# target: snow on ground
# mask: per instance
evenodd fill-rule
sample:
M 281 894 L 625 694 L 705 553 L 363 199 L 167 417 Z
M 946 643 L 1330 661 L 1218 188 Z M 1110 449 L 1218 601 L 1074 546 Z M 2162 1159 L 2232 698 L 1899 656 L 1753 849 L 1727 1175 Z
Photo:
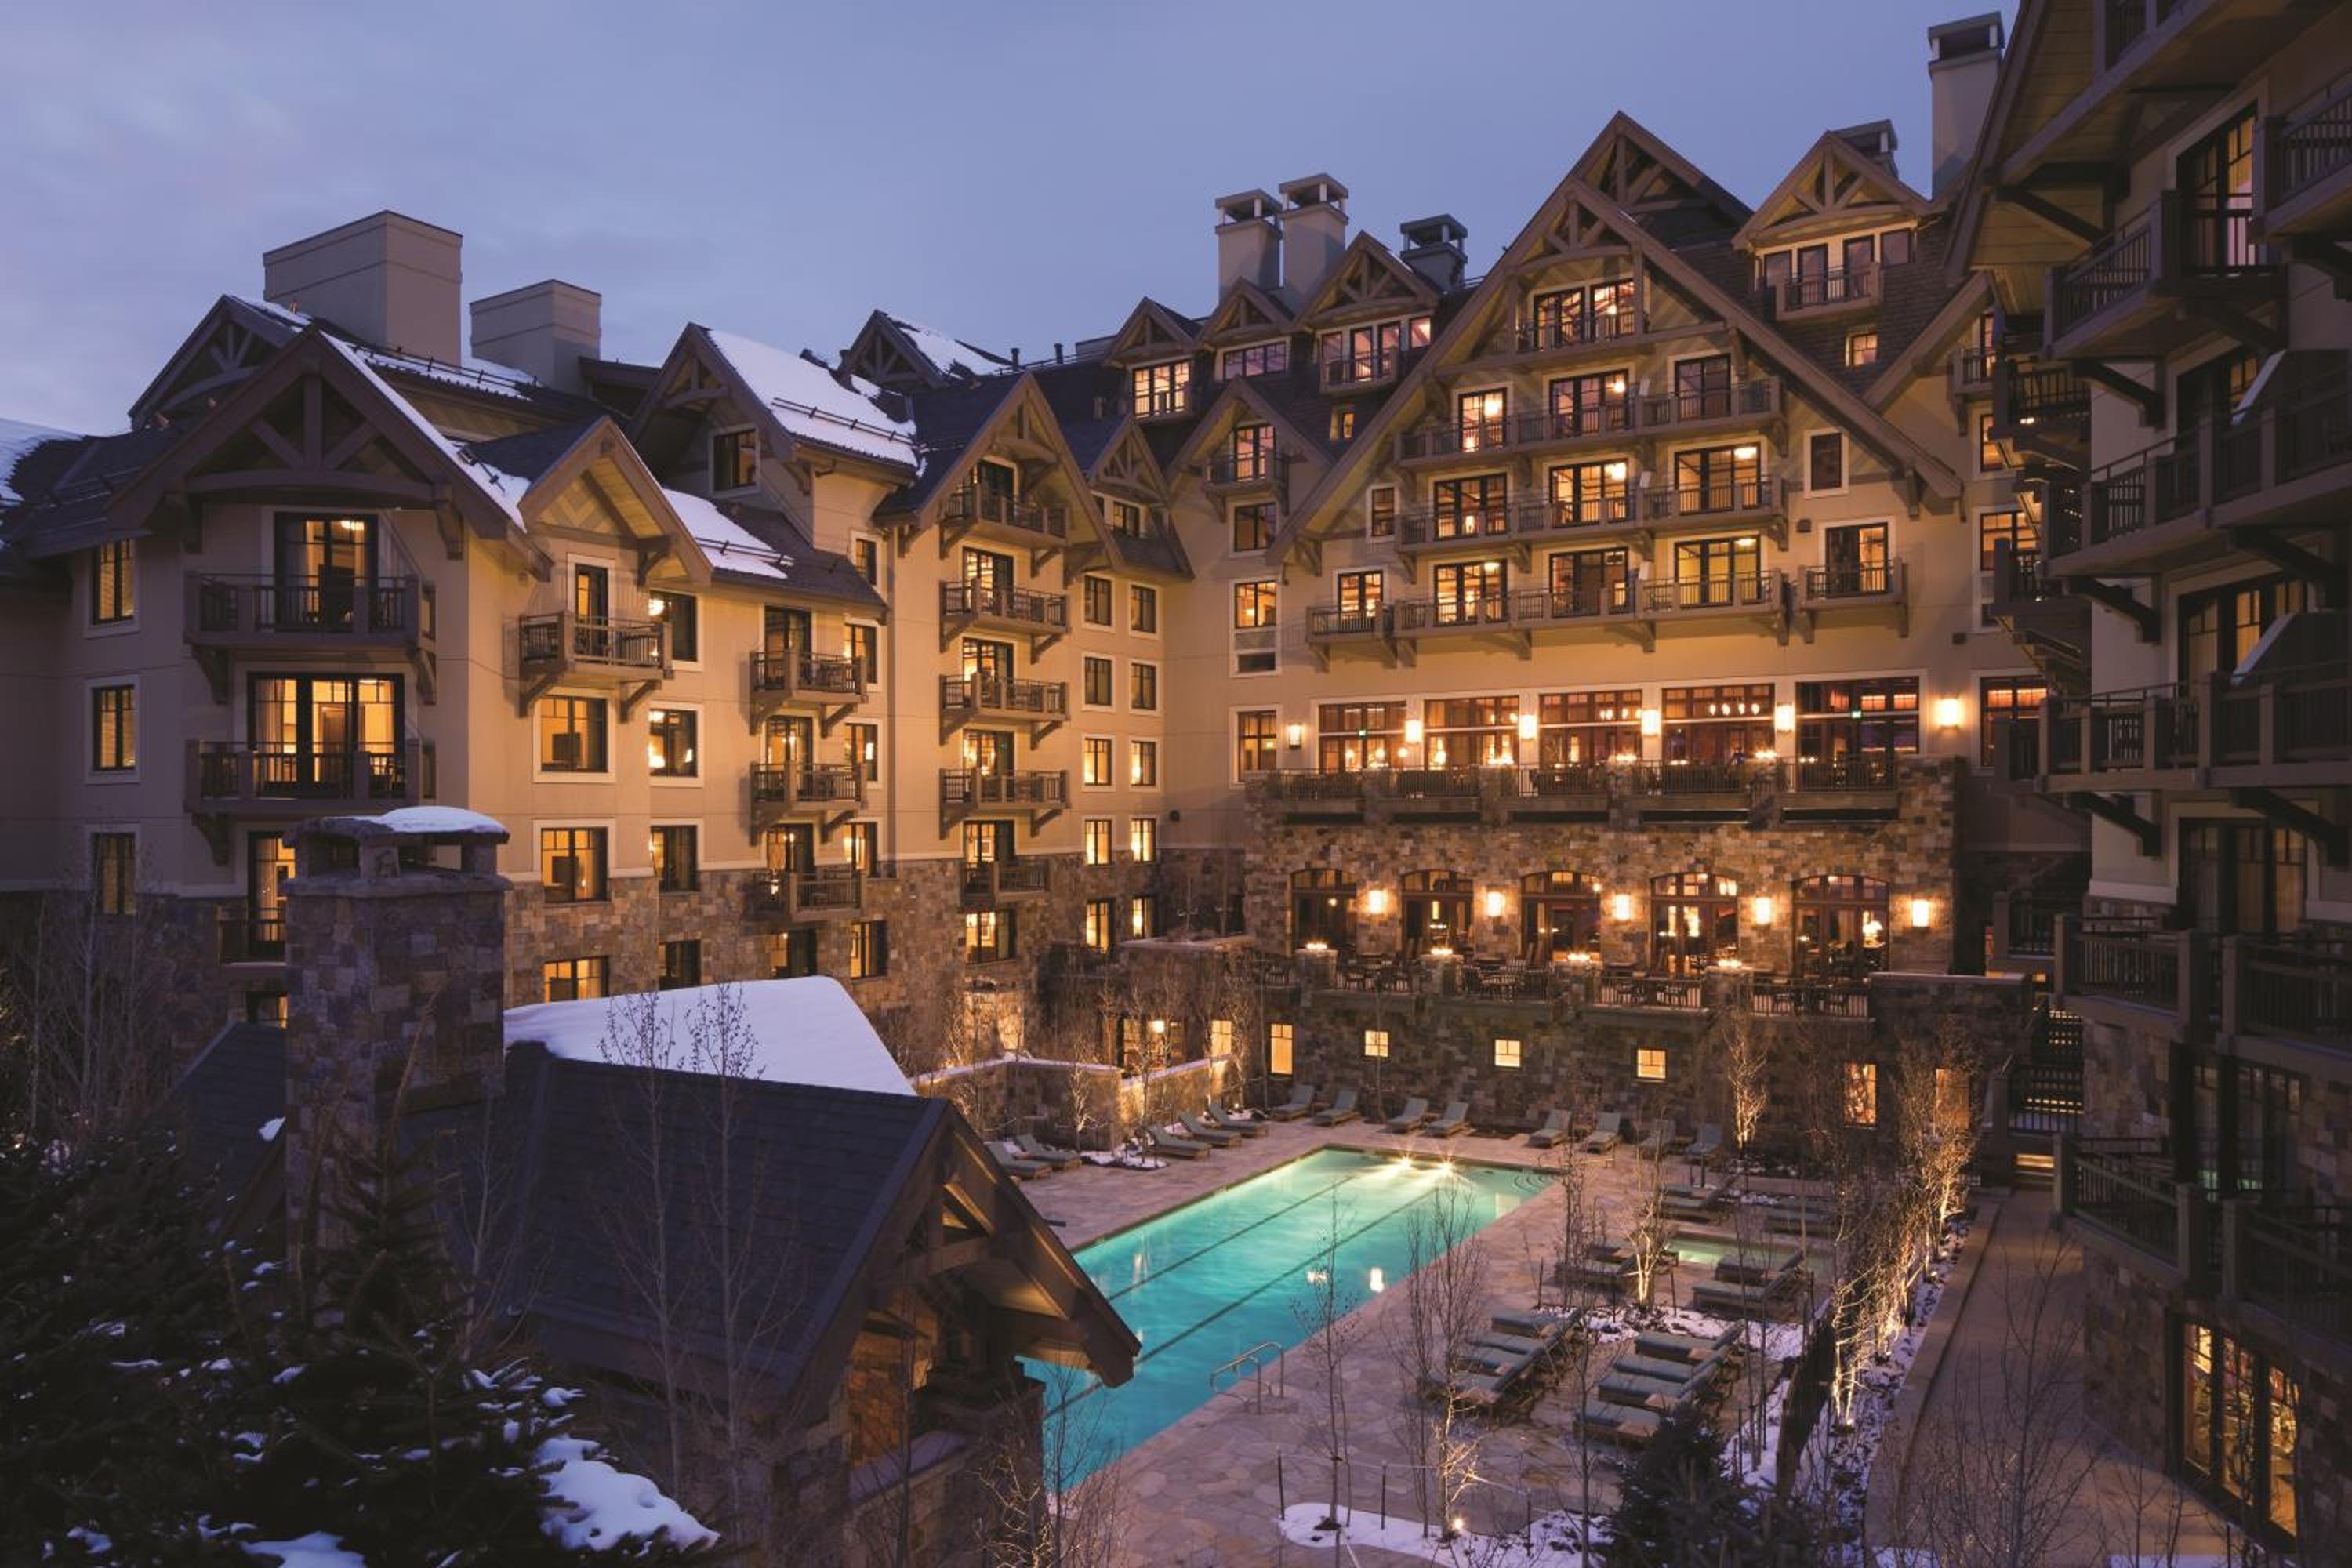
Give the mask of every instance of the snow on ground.
M 889 418 L 864 396 L 839 384 L 825 368 L 800 356 L 737 334 L 712 330 L 708 332 L 711 342 L 760 399 L 769 405 L 787 431 L 812 441 L 908 467 L 917 466 L 914 426 Z
M 281 1116 L 269 1119 L 259 1126 L 258 1135 L 263 1142 L 274 1142 L 283 1128 L 285 1118 Z
M 788 580 L 793 561 L 731 519 L 706 498 L 666 488 L 663 493 L 692 538 L 711 559 L 714 565 Z
M 504 1016 L 506 1043 L 541 1042 L 554 1056 L 571 1060 L 606 1061 L 607 1022 L 625 1039 L 639 1009 L 650 1005 L 667 1028 L 672 1059 L 659 1064 L 679 1070 L 709 1070 L 690 1059 L 696 1008 L 725 1006 L 722 993 L 739 998 L 742 1024 L 751 1041 L 751 1055 L 740 1072 L 746 1079 L 904 1095 L 915 1092 L 856 1003 L 835 979 L 817 976 L 684 988 L 650 994 L 537 1004 L 509 1009 Z
M 550 1501 L 544 1508 L 544 1530 L 567 1548 L 607 1549 L 630 1537 L 665 1536 L 679 1546 L 688 1547 L 717 1541 L 717 1533 L 699 1522 L 646 1478 L 620 1470 L 594 1456 L 601 1450 L 595 1442 L 581 1438 L 557 1437 L 544 1441 L 534 1457 L 538 1463 L 555 1467 L 546 1479 Z
M 1431 1528 L 1414 1521 L 1356 1511 L 1343 1512 L 1340 1534 L 1347 1545 L 1373 1549 L 1437 1564 L 1475 1565 L 1479 1568 L 1579 1568 L 1601 1561 L 1597 1552 L 1589 1559 L 1580 1546 L 1578 1516 L 1562 1511 L 1536 1518 L 1531 1539 L 1514 1536 L 1497 1539 L 1465 1533 L 1451 1542 L 1439 1542 Z M 1302 1547 L 1329 1551 L 1334 1545 L 1333 1531 L 1319 1528 L 1330 1512 L 1322 1503 L 1291 1504 L 1277 1523 L 1284 1540 Z M 1603 1536 L 1604 1525 L 1592 1521 L 1596 1547 Z
M 71 440 L 79 438 L 70 432 L 5 419 L 0 419 L 0 505 L 10 505 L 21 499 L 10 482 L 16 465 L 37 447 L 52 440 Z
M 368 1568 L 359 1553 L 341 1549 L 340 1538 L 323 1531 L 314 1531 L 298 1538 L 278 1542 L 259 1541 L 240 1543 L 247 1555 L 261 1559 L 275 1559 L 282 1568 Z

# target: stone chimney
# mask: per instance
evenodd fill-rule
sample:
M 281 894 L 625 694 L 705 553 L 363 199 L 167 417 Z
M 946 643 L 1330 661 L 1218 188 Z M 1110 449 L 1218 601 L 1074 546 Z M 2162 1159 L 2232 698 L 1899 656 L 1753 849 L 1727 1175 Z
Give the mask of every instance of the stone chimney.
M 509 837 L 502 826 L 469 812 L 427 805 L 370 817 L 331 817 L 305 824 L 295 832 L 297 875 L 285 883 L 285 962 L 289 979 L 285 1147 L 289 1235 L 300 1235 L 320 1168 L 348 1141 L 373 1138 L 415 1048 L 408 1087 L 412 1106 L 461 1103 L 496 1093 L 502 1079 L 506 952 L 504 918 L 508 882 L 496 869 L 497 847 Z
M 593 290 L 552 279 L 473 301 L 469 307 L 471 350 L 476 358 L 525 373 L 541 383 L 568 392 L 585 393 L 585 381 L 578 364 L 581 359 L 599 357 L 601 343 L 601 296 Z
M 1349 194 L 1346 187 L 1328 174 L 1318 174 L 1284 183 L 1278 189 L 1286 205 L 1283 218 L 1283 286 L 1293 306 L 1302 308 L 1329 275 L 1346 247 L 1348 220 L 1344 204 Z
M 1941 197 L 1965 172 L 1982 128 L 1998 78 L 2004 45 L 2002 16 L 1996 11 L 1933 26 L 1927 33 L 1930 50 L 1932 196 Z
M 1899 178 L 1895 163 L 1896 134 L 1890 121 L 1882 120 L 1833 131 L 1832 134 L 1844 141 L 1865 157 L 1878 163 L 1890 174 Z
M 1282 226 L 1277 198 L 1259 188 L 1218 198 L 1216 205 L 1221 217 L 1216 230 L 1218 259 L 1218 295 L 1220 299 L 1235 282 L 1244 280 L 1270 292 L 1280 287 Z
M 1450 215 L 1439 215 L 1402 224 L 1402 260 L 1442 292 L 1453 290 L 1462 284 L 1466 266 L 1466 227 Z
M 321 318 L 370 343 L 452 363 L 460 363 L 461 235 L 387 210 L 264 253 L 264 297 L 268 302 Z

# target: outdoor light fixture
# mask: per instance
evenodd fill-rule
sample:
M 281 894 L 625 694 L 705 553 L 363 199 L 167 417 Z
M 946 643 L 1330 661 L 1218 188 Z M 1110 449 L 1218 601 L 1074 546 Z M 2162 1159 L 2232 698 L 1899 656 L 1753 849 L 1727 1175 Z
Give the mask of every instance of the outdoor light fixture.
M 1294 721 L 1286 725 L 1285 737 L 1287 748 L 1297 750 L 1302 747 L 1305 735 L 1305 727 L 1302 722 Z
M 664 614 L 666 607 L 666 600 L 658 595 L 648 595 L 646 601 L 646 611 L 649 616 L 658 617 Z
M 1934 720 L 1937 728 L 1948 731 L 1958 729 L 1962 721 L 1962 704 L 1959 699 L 1953 697 L 1947 697 L 1937 700 L 1934 710 Z
M 1382 1293 L 1385 1289 L 1384 1269 L 1377 1265 L 1370 1268 L 1368 1276 L 1368 1289 L 1372 1293 Z
M 1418 745 L 1422 743 L 1425 731 L 1423 721 L 1419 718 L 1408 718 L 1405 722 L 1403 735 L 1406 745 Z
M 1611 910 L 1612 919 L 1621 922 L 1632 921 L 1633 915 L 1633 900 L 1631 894 L 1618 893 L 1612 898 Z
M 1796 716 L 1794 704 L 1781 703 L 1773 708 L 1773 724 L 1775 731 L 1780 733 L 1793 732 L 1796 728 Z
M 1522 712 L 1517 717 L 1517 733 L 1522 742 L 1535 742 L 1538 735 L 1538 716 L 1532 712 Z
M 1769 928 L 1774 922 L 1776 910 L 1773 899 L 1768 895 L 1758 895 L 1752 901 L 1753 923 L 1760 928 Z
M 1167 1021 L 1160 1018 L 1154 1018 L 1150 1021 L 1150 1030 L 1155 1035 L 1164 1035 L 1167 1031 Z
M 1644 738 L 1654 738 L 1662 734 L 1663 726 L 1661 710 L 1651 708 L 1644 708 L 1640 710 L 1640 731 Z
M 1914 898 L 1910 900 L 1909 909 L 1911 923 L 1914 930 L 1922 931 L 1928 929 L 1932 923 L 1933 909 L 1932 901 L 1926 898 Z
M 1742 445 L 1734 448 L 1734 456 L 1737 460 L 1744 462 L 1753 460 L 1758 456 L 1759 448 L 1753 445 Z
M 1377 916 L 1386 912 L 1388 905 L 1388 896 L 1384 889 L 1368 889 L 1363 895 L 1363 905 L 1365 913 Z
M 1489 919 L 1499 920 L 1503 917 L 1506 908 L 1506 896 L 1502 890 L 1491 889 L 1486 893 L 1484 900 L 1485 912 Z

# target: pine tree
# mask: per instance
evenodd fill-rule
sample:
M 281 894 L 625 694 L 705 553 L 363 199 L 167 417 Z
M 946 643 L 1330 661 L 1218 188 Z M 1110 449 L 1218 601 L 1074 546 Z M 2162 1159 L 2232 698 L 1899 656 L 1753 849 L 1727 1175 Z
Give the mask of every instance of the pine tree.
M 1724 1469 L 1722 1437 L 1702 1415 L 1685 1407 L 1669 1417 L 1626 1473 L 1605 1559 L 1612 1568 L 1789 1568 L 1823 1560 L 1816 1523 L 1801 1504 L 1753 1496 Z

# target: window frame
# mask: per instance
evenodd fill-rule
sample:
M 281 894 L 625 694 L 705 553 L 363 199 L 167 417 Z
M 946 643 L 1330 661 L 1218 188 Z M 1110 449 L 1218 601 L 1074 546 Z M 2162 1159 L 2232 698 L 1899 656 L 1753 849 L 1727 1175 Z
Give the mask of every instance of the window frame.
M 138 914 L 139 831 L 134 827 L 92 826 L 87 836 L 88 892 L 93 914 L 109 917 L 127 917 Z
M 654 824 L 648 827 L 648 857 L 654 870 L 653 881 L 657 894 L 667 895 L 696 892 L 700 889 L 699 822 Z M 677 873 L 675 858 L 665 846 L 670 836 L 684 835 L 688 856 L 682 878 Z
M 104 540 L 89 548 L 89 579 L 85 631 L 92 635 L 113 635 L 136 628 L 138 621 L 138 556 L 135 539 Z M 114 614 L 104 613 L 101 584 L 113 584 Z M 110 568 L 107 562 L 119 554 L 119 563 Z
M 1234 710 L 1234 782 L 1239 783 L 1257 773 L 1276 772 L 1280 770 L 1281 713 L 1276 708 Z M 1263 720 L 1265 727 L 1263 736 L 1249 732 L 1247 726 L 1255 720 Z M 1255 766 L 1250 765 L 1250 758 L 1262 752 L 1263 762 Z
M 538 825 L 537 867 L 543 905 L 571 907 L 612 903 L 612 826 L 608 823 L 541 823 Z M 552 890 L 557 885 L 550 876 L 551 852 L 551 835 L 589 836 L 583 844 L 574 844 L 574 850 L 592 845 L 595 850 L 593 891 L 584 894 L 566 893 L 559 897 Z
M 1131 635 L 1157 639 L 1160 636 L 1159 597 L 1156 585 L 1131 581 L 1128 585 L 1128 631 Z
M 700 597 L 695 594 L 663 586 L 647 589 L 646 596 L 649 601 L 659 600 L 662 607 L 658 611 L 647 605 L 647 617 L 662 625 L 666 631 L 665 641 L 674 667 L 691 669 L 701 669 L 699 623 Z M 688 609 L 683 622 L 689 627 L 690 653 L 679 653 L 677 644 L 677 634 L 679 622 L 669 616 L 670 605 L 682 602 Z
M 845 977 L 854 982 L 887 978 L 889 973 L 889 951 L 888 922 L 887 918 L 872 918 L 850 921 L 845 960 Z
M 709 433 L 706 445 L 709 492 L 714 497 L 740 495 L 758 489 L 760 468 L 762 458 L 761 435 L 756 426 L 745 424 L 713 427 Z M 720 484 L 719 442 L 748 436 L 749 476 L 742 483 L 725 485 Z
M 1496 1037 L 1493 1041 L 1494 1067 L 1498 1069 L 1519 1070 L 1524 1065 L 1524 1039 L 1504 1037 Z
M 575 692 L 556 691 L 543 694 L 533 706 L 533 781 L 552 783 L 573 782 L 612 782 L 614 717 L 611 699 L 601 695 Z M 548 765 L 546 745 L 548 736 L 543 727 L 546 705 L 557 702 L 591 704 L 603 714 L 601 726 L 594 731 L 600 742 L 597 766 L 572 768 Z
M 1081 789 L 1107 791 L 1116 787 L 1118 757 L 1117 737 L 1107 734 L 1088 733 L 1081 736 Z M 1100 769 L 1097 765 L 1097 755 L 1102 760 Z
M 1118 599 L 1115 581 L 1108 576 L 1097 574 L 1089 574 L 1082 575 L 1081 604 L 1081 624 L 1087 626 L 1116 631 L 1118 617 Z M 1094 617 L 1092 597 L 1098 584 L 1103 597 L 1103 617 L 1099 620 Z
M 1810 496 L 1837 496 L 1848 493 L 1852 485 L 1850 465 L 1851 445 L 1844 431 L 1835 426 L 1808 428 L 1802 439 L 1804 493 Z M 1815 474 L 1814 445 L 1826 437 L 1834 441 L 1837 448 L 1837 483 L 1830 486 L 1816 486 Z
M 139 697 L 140 679 L 106 677 L 86 682 L 88 743 L 85 752 L 85 781 L 95 784 L 136 782 L 139 777 Z M 121 699 L 121 712 L 111 732 L 116 743 L 116 760 L 108 761 L 105 742 L 109 733 L 104 710 L 109 698 L 119 694 Z
M 1128 750 L 1127 787 L 1141 789 L 1160 788 L 1159 745 L 1157 738 L 1129 737 Z
M 565 958 L 541 960 L 542 999 L 549 1001 L 596 1000 L 611 996 L 610 957 L 605 954 L 581 954 Z M 559 997 L 551 994 L 559 968 L 572 971 L 566 983 L 572 987 L 572 995 Z M 583 980 L 593 975 L 594 990 L 583 990 Z
M 1361 1047 L 1363 1057 L 1368 1059 L 1386 1060 L 1391 1058 L 1391 1037 L 1389 1029 L 1366 1026 L 1362 1031 Z
M 647 742 L 646 769 L 649 784 L 658 787 L 696 786 L 703 782 L 701 768 L 701 708 L 699 704 L 667 702 L 647 705 L 646 711 Z M 671 761 L 657 768 L 654 760 L 657 717 L 677 716 L 685 721 L 687 758 L 682 763 Z
M 1083 819 L 1082 840 L 1082 864 L 1091 867 L 1113 864 L 1116 857 L 1115 837 L 1116 818 L 1110 817 L 1089 817 Z M 1100 840 L 1099 849 L 1097 844 L 1097 836 Z
M 1670 1058 L 1668 1047 L 1661 1046 L 1635 1046 L 1633 1068 L 1635 1080 L 1641 1083 L 1666 1083 L 1670 1078 Z
M 1081 654 L 1081 710 L 1108 711 L 1117 710 L 1117 660 L 1109 654 Z M 1099 700 L 1096 698 L 1095 677 L 1098 670 L 1102 677 L 1103 695 Z
M 1159 662 L 1154 660 L 1130 658 L 1128 662 L 1128 707 L 1130 711 L 1153 714 L 1160 713 L 1159 692 Z

